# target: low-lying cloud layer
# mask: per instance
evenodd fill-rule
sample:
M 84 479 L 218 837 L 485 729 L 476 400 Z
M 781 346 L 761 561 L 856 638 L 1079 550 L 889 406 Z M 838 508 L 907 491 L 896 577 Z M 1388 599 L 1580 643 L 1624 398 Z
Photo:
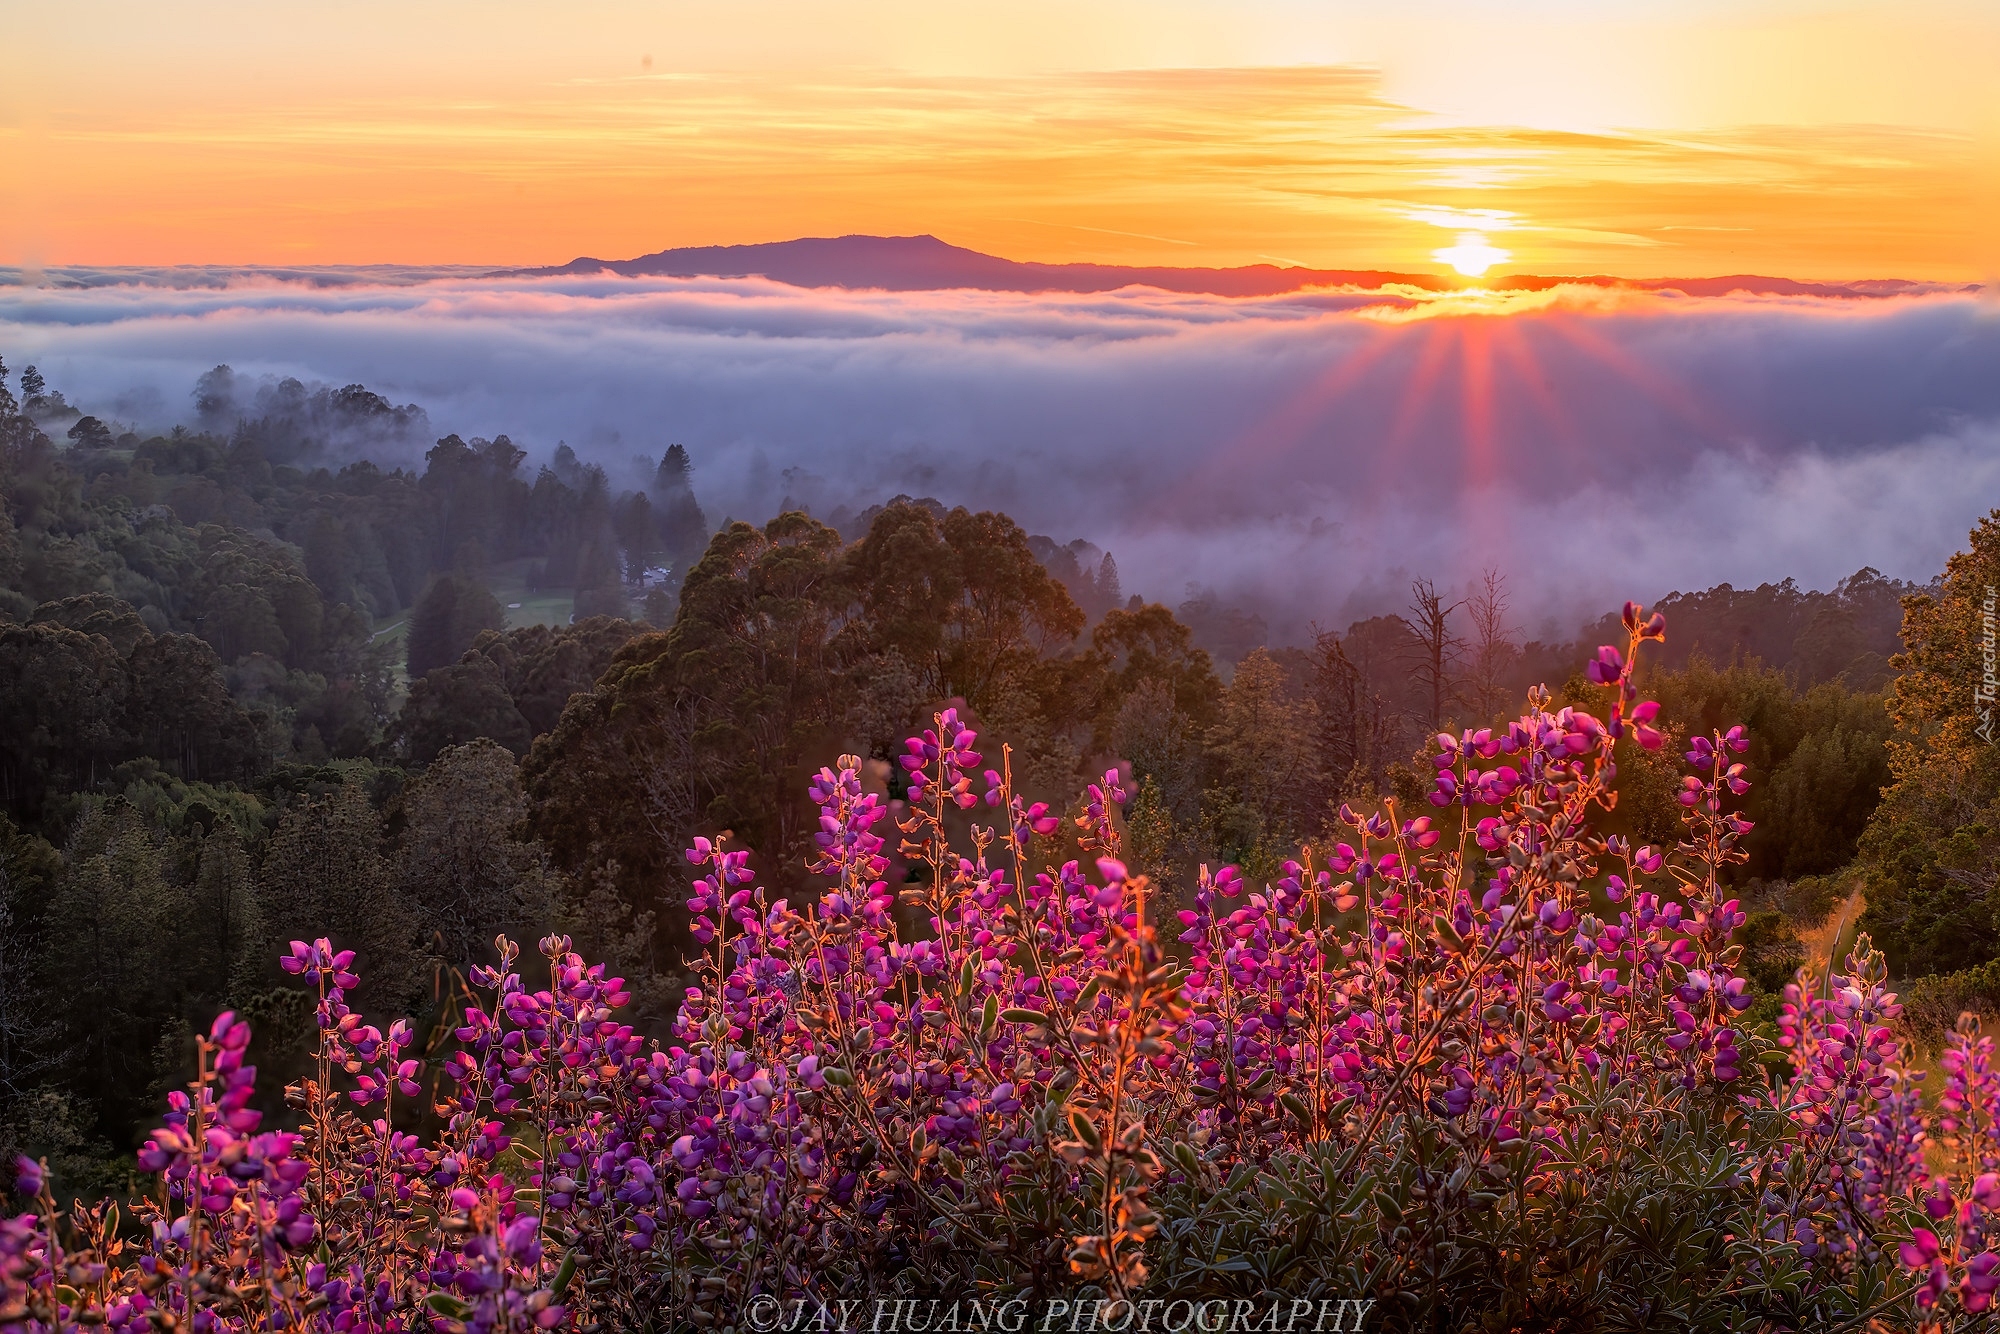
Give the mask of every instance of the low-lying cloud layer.
M 1926 580 L 2000 496 L 2000 314 L 1984 297 L 1938 295 L 1877 300 L 1685 297 L 1571 289 L 1501 299 L 1332 291 L 1236 300 L 1139 290 L 1093 295 L 804 291 L 759 280 L 574 278 L 395 282 L 380 274 L 346 282 L 0 288 L 0 350 L 15 367 L 30 360 L 84 410 L 145 427 L 194 419 L 189 391 L 199 373 L 225 361 L 241 376 L 364 384 L 395 402 L 422 404 L 438 432 L 511 436 L 543 457 L 562 439 L 621 475 L 634 457 L 686 443 L 710 514 L 763 519 L 788 497 L 821 515 L 905 492 L 1014 513 L 1031 531 L 1089 539 L 1117 554 L 1126 588 L 1175 602 L 1191 582 L 1259 603 L 1280 635 L 1397 605 L 1413 574 L 1455 585 L 1494 565 L 1510 573 L 1525 614 L 1571 616 L 1627 596 L 1787 577 L 1822 588 L 1863 565 Z

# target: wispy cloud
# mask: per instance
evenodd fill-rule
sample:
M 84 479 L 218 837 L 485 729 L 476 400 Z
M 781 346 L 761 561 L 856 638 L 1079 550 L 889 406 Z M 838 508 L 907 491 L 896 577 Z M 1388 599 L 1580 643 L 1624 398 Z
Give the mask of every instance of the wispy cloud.
M 1375 68 L 1324 65 L 967 77 L 864 71 L 701 74 L 524 85 L 492 98 L 423 90 L 279 100 L 252 112 L 180 91 L 133 109 L 114 97 L 69 106 L 20 142 L 21 169 L 0 176 L 0 260 L 29 255 L 43 263 L 183 260 L 290 263 L 375 259 L 548 264 L 585 254 L 614 259 L 670 247 L 860 232 L 930 232 L 984 251 L 1028 259 L 1226 265 L 1281 252 L 1318 267 L 1406 270 L 1428 261 L 1437 233 L 1507 229 L 1516 267 L 1524 271 L 1674 276 L 1763 271 L 1804 278 L 1981 278 L 1983 214 L 1974 199 L 1985 151 L 1962 134 L 1865 126 L 1580 132 L 1452 122 L 1386 99 Z

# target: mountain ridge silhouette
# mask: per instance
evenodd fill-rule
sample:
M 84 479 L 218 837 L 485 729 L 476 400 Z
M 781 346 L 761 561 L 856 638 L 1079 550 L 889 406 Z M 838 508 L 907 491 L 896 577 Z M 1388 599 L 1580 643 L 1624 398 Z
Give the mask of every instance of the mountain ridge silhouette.
M 562 265 L 492 271 L 488 277 L 554 276 L 611 273 L 627 276 L 760 277 L 798 287 L 918 291 L 962 289 L 1030 293 L 1053 292 L 1098 293 L 1139 285 L 1179 293 L 1243 297 L 1277 295 L 1314 288 L 1407 286 L 1430 291 L 1451 290 L 1468 284 L 1441 275 L 1380 270 L 1326 270 L 1266 263 L 1223 268 L 1017 261 L 953 245 L 929 234 L 894 236 L 852 234 L 774 242 L 672 248 L 622 261 L 583 256 Z M 1492 290 L 1541 290 L 1560 285 L 1584 285 L 1712 296 L 1732 294 L 1874 297 L 1943 290 L 1977 291 L 1978 284 L 1935 284 L 1888 278 L 1831 284 L 1749 274 L 1697 278 L 1628 279 L 1605 275 L 1509 275 L 1479 285 Z

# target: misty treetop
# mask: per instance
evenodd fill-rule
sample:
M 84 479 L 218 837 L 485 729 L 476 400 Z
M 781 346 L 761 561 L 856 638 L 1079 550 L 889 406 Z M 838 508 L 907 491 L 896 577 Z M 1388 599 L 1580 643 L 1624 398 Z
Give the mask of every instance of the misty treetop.
M 360 756 L 379 744 L 394 715 L 399 662 L 415 677 L 456 662 L 480 630 L 505 628 L 486 582 L 494 568 L 512 563 L 522 584 L 617 617 L 669 620 L 678 575 L 707 537 L 685 448 L 664 462 L 666 523 L 633 525 L 643 493 L 614 494 L 603 472 L 562 448 L 537 477 L 524 476 L 525 453 L 506 440 L 437 440 L 420 473 L 382 467 L 346 452 L 405 439 L 425 424 L 421 409 L 393 407 L 362 388 L 308 391 L 293 381 L 252 391 L 223 367 L 203 377 L 194 397 L 199 432 L 181 428 L 148 439 L 71 432 L 60 449 L 42 428 L 59 420 L 63 405 L 38 375 L 27 378 L 29 413 L 0 380 L 7 513 L 0 520 L 0 614 L 15 623 L 63 621 L 55 607 L 77 597 L 114 598 L 152 635 L 194 635 L 213 649 L 230 694 L 280 733 L 277 751 L 310 758 Z M 115 741 L 94 734 L 49 742 L 82 757 L 125 756 Z M 226 763 L 188 775 L 238 776 Z

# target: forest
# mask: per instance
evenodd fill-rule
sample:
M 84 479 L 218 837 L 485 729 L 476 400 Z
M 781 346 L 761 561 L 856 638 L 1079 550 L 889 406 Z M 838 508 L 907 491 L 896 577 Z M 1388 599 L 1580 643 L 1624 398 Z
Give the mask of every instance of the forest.
M 708 1328 L 753 1294 L 886 1292 L 884 1274 L 1125 1300 L 1145 1289 L 1148 1254 L 1175 1291 L 1303 1291 L 1202 1257 L 1188 1233 L 1305 1216 L 1321 1170 L 1345 1200 L 1391 1115 L 1403 1136 L 1359 1204 L 1316 1225 L 1320 1273 L 1422 1302 L 1570 1303 L 1578 1312 L 1683 1282 L 1689 1259 L 1602 1263 L 1603 1274 L 1474 1278 L 1452 1230 L 1518 1208 L 1491 1254 L 1518 1254 L 1545 1219 L 1529 1195 L 1584 1188 L 1497 1146 L 1553 1124 L 1579 1133 L 1612 1094 L 1519 1090 L 1540 1068 L 1578 1070 L 1590 1032 L 1652 1033 L 1673 1056 L 1625 1076 L 1770 1081 L 1778 1099 L 1722 1138 L 1780 1162 L 1797 1110 L 1783 1100 L 1813 1060 L 1840 1086 L 1894 1042 L 1984 1071 L 1991 1044 L 1958 1020 L 2000 1010 L 2000 764 L 1974 710 L 2000 520 L 1988 520 L 1949 569 L 1923 586 L 1862 569 L 1825 592 L 1790 582 L 1675 593 L 1545 643 L 1514 625 L 1514 573 L 1455 590 L 1416 576 L 1399 612 L 1270 644 L 1255 612 L 1198 591 L 1171 606 L 1124 594 L 1115 558 L 1088 543 L 1027 533 L 1005 514 L 886 496 L 880 505 L 820 517 L 788 508 L 761 525 L 709 514 L 697 500 L 699 461 L 677 443 L 618 480 L 563 445 L 530 474 L 529 453 L 504 436 L 425 444 L 428 418 L 362 388 L 241 384 L 224 366 L 204 376 L 172 431 L 139 439 L 0 363 L 0 1152 L 45 1166 L 66 1200 L 140 1194 L 141 1176 L 168 1169 L 158 1110 L 193 1087 L 360 1154 L 370 1131 L 327 1110 L 336 1069 L 364 1109 L 393 1085 L 405 1100 L 381 1132 L 458 1135 L 468 1116 L 542 1154 L 521 1194 L 577 1218 L 536 1225 L 532 1258 L 492 1191 L 451 1190 L 477 1145 L 398 1168 L 498 1240 L 423 1243 L 512 1276 L 403 1291 L 444 1328 L 636 1327 L 649 1310 Z M 1984 1309 L 1974 1223 L 1917 1234 L 1863 1155 L 1801 1187 L 1755 1226 L 1782 1216 L 1782 1261 L 1716 1241 L 1739 1221 L 1677 1243 L 1714 1277 L 1714 1328 L 1750 1287 L 1806 1322 L 1919 1300 L 1923 1275 L 1948 1270 L 1968 1314 Z M 554 1042 L 557 1006 L 612 1081 L 669 1077 L 673 1112 L 622 1148 L 496 1091 L 484 1024 Z M 875 1097 L 881 1124 L 857 1140 L 799 1138 L 803 1195 L 716 1127 L 754 1100 L 796 1137 L 832 1117 L 829 1100 Z M 1494 896 L 1547 875 L 1542 1000 L 1481 971 L 1515 957 L 1519 924 Z M 1616 957 L 1620 929 L 1679 971 L 1644 1018 L 1578 959 Z M 938 1045 L 899 1067 L 812 1044 L 800 1025 L 859 1023 Z M 570 1269 L 671 1232 L 669 1276 L 625 1277 L 563 1302 Z M 647 1180 L 680 1164 L 679 1213 L 628 1185 L 579 1195 L 578 1136 Z M 1661 1092 L 1652 1110 L 1712 1150 L 1724 1132 L 1692 1093 Z M 1639 1217 L 1701 1188 L 1687 1163 L 1656 1164 L 1668 1185 L 1625 1201 Z M 1230 993 L 1235 941 L 1258 938 L 1268 997 Z M 1064 1170 L 1101 1184 L 1102 1207 L 1072 1218 L 1050 1201 Z M 1346 956 L 1370 1003 L 1302 1000 Z M 1562 781 L 1492 765 L 1568 738 Z M 1915 1094 L 1855 1085 L 1847 1106 L 1917 1117 Z M 1469 892 L 1438 831 L 1492 852 Z M 1504 1065 L 1482 1140 L 1452 1129 Z M 1016 1240 L 987 1269 L 951 1258 L 982 1234 Z M 1079 1087 L 1050 1044 L 1118 1073 Z M 1126 1094 L 1174 1125 L 1155 1153 Z M 368 461 L 378 447 L 424 448 L 422 471 Z M 450 1074 L 424 1100 L 405 1050 Z M 1184 1106 L 1153 1085 L 1147 1066 L 1199 1087 Z M 1258 1038 L 1311 1013 L 1312 1041 Z M 852 997 L 823 952 L 855 950 Z M 1673 850 L 1676 870 L 1646 895 L 1635 887 Z

